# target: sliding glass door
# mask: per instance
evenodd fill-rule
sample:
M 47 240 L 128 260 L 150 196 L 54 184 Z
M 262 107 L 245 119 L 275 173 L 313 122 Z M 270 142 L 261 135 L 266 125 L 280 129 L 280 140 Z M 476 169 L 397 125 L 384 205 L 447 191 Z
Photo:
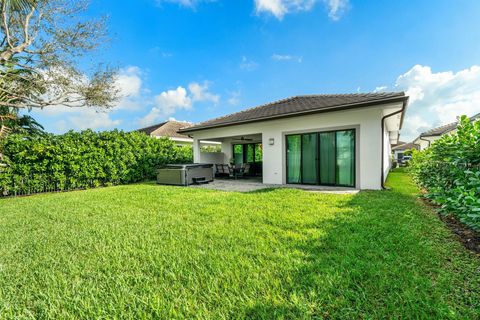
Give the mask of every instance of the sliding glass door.
M 300 184 L 313 184 L 355 187 L 355 130 L 351 130 L 346 130 L 315 133 L 299 134 L 287 136 L 287 183 Z
M 336 161 L 336 152 L 335 154 L 336 146 L 336 132 L 324 132 L 319 134 L 320 138 L 319 155 L 320 177 L 320 184 L 325 185 L 335 185 L 336 183 L 335 173 Z
M 336 180 L 338 185 L 350 186 L 354 185 L 355 173 L 355 142 L 354 131 L 349 130 L 347 131 L 338 131 L 336 134 L 336 163 L 337 167 L 336 176 Z
M 294 184 L 301 183 L 301 139 L 302 135 L 292 135 L 287 137 L 287 183 L 292 183 Z
M 302 152 L 301 159 L 302 168 L 301 173 L 302 179 L 302 183 L 307 184 L 317 184 L 318 179 L 317 166 L 317 155 L 316 151 L 317 147 L 317 141 L 318 137 L 317 134 L 303 134 L 302 137 Z

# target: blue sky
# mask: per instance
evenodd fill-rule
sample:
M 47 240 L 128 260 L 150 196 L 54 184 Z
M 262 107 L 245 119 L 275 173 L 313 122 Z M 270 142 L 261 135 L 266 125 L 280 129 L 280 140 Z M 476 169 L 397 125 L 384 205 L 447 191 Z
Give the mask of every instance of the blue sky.
M 92 16 L 108 15 L 111 41 L 88 58 L 93 62 L 106 62 L 121 69 L 117 83 L 124 96 L 109 113 L 56 107 L 34 112 L 34 116 L 51 132 L 60 133 L 70 129 L 78 130 L 89 128 L 104 130 L 115 128 L 131 130 L 170 118 L 198 122 L 260 104 L 298 94 L 371 92 L 377 90 L 406 90 L 412 98 L 401 140 L 413 138 L 419 132 L 434 126 L 455 120 L 456 115 L 464 113 L 471 115 L 480 111 L 480 1 L 446 1 L 286 0 L 149 0 L 127 1 L 93 0 L 88 14 Z

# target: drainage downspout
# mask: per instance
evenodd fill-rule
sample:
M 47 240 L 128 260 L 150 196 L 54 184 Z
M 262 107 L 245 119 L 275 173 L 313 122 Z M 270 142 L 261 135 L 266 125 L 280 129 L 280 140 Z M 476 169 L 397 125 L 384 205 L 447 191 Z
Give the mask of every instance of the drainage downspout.
M 381 120 L 382 136 L 382 145 L 381 150 L 382 148 L 381 155 L 381 188 L 385 190 L 384 177 L 384 153 L 385 149 L 384 145 L 385 139 L 385 120 L 388 118 L 397 114 L 403 113 L 405 109 L 405 105 L 404 103 L 401 110 L 400 108 L 400 110 L 387 115 L 383 116 Z
M 425 139 L 420 136 L 419 138 L 420 140 L 428 142 L 428 144 L 427 148 L 429 148 L 431 144 L 431 141 L 427 139 Z

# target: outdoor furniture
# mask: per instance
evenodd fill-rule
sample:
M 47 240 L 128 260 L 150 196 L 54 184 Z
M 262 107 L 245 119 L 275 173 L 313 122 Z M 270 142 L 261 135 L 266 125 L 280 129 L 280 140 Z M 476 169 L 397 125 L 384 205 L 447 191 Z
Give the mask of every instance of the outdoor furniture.
M 229 168 L 229 176 L 235 179 L 239 178 L 243 178 L 249 172 L 250 168 L 250 164 L 241 164 L 239 165 L 231 166 L 227 167 Z
M 218 177 L 228 177 L 230 173 L 229 172 L 228 165 L 224 164 L 215 164 L 215 176 Z
M 228 165 L 230 164 L 215 164 L 215 176 L 220 177 L 228 177 L 233 178 L 235 179 L 244 177 L 249 174 L 251 166 L 250 164 Z
M 250 164 L 243 164 L 238 168 L 237 169 L 236 176 L 237 178 L 242 177 L 242 178 L 249 174 L 250 168 Z

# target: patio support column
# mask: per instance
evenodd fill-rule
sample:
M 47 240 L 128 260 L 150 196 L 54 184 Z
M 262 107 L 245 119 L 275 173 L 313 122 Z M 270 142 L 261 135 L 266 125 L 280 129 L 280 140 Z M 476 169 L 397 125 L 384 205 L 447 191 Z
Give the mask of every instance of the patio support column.
M 200 140 L 196 138 L 194 138 L 193 141 L 193 162 L 196 163 L 201 163 L 201 149 Z

